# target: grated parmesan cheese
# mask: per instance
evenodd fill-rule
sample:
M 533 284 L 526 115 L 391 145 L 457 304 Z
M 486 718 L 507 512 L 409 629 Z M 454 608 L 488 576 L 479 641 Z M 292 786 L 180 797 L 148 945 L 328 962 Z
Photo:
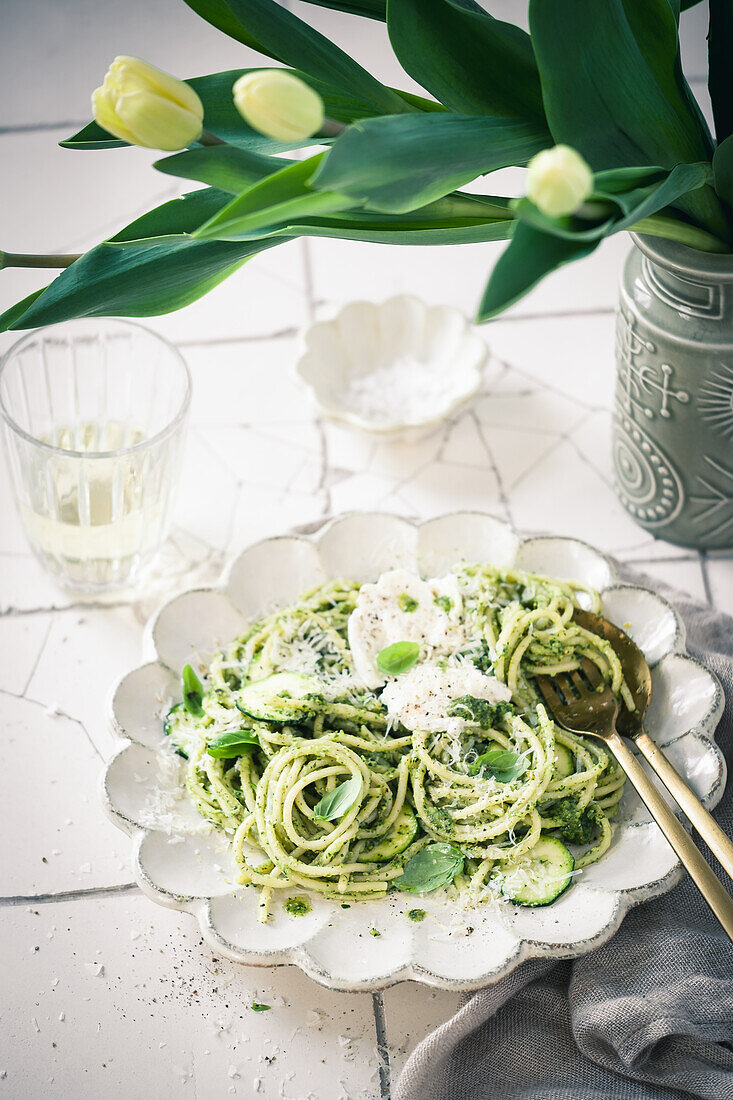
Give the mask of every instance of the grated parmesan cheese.
M 442 415 L 455 393 L 455 381 L 450 372 L 443 369 L 431 369 L 429 365 L 413 356 L 400 356 L 391 363 L 379 366 L 363 375 L 349 378 L 347 384 L 337 391 L 337 399 L 340 405 L 355 415 L 376 424 L 389 424 L 397 421 L 417 424 Z

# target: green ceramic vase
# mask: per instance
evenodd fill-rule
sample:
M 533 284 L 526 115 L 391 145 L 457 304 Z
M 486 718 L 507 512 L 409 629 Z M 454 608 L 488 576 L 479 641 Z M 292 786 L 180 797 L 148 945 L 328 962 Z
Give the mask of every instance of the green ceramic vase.
M 635 245 L 624 266 L 617 321 L 617 382 L 614 415 L 613 446 L 617 491 L 623 505 L 640 525 L 658 537 L 679 545 L 709 549 L 733 548 L 733 255 L 708 254 L 662 239 L 634 235 Z

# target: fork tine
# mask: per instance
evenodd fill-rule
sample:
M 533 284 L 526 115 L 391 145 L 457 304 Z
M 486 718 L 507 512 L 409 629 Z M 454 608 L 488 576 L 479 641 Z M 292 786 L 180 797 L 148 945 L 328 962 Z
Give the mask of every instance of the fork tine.
M 559 707 L 563 706 L 563 701 L 559 695 L 554 681 L 548 676 L 544 675 L 540 675 L 535 678 L 541 694 L 550 711 L 553 712 Z
M 566 701 L 570 702 L 575 699 L 575 691 L 573 683 L 569 675 L 561 673 L 555 676 L 554 679 L 565 697 Z
M 581 662 L 581 666 L 585 675 L 592 687 L 597 688 L 604 684 L 604 679 L 597 666 L 594 662 L 587 658 L 583 658 Z
M 582 696 L 587 694 L 588 686 L 577 670 L 573 670 L 569 674 L 572 681 L 578 693 Z

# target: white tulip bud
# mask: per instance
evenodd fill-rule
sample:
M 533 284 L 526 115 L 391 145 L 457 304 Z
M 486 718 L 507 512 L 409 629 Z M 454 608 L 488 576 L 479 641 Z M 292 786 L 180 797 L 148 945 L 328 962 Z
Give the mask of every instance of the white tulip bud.
M 593 173 L 584 159 L 570 146 L 558 145 L 540 152 L 529 161 L 527 168 L 526 195 L 548 217 L 559 217 L 573 214 L 591 194 L 593 187 Z
M 107 72 L 103 85 L 92 93 L 92 105 L 94 118 L 101 127 L 118 138 L 131 144 L 164 151 L 175 151 L 185 148 L 201 136 L 204 112 L 200 98 L 188 84 L 134 57 L 117 56 Z
M 233 87 L 234 103 L 241 116 L 253 128 L 264 135 L 285 142 L 301 141 L 317 133 L 322 127 L 324 120 L 324 106 L 320 95 L 304 82 L 285 70 L 269 69 L 246 73 L 236 81 Z

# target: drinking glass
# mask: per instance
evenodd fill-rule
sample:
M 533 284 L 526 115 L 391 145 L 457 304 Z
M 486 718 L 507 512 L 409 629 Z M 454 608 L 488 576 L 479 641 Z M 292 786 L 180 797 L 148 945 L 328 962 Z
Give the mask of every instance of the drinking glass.
M 130 583 L 151 565 L 167 534 L 180 470 L 191 391 L 190 375 L 181 354 L 163 338 L 137 324 L 116 320 L 79 320 L 32 331 L 13 345 L 0 361 L 0 410 L 5 447 L 18 510 L 33 552 L 63 584 L 89 592 Z

